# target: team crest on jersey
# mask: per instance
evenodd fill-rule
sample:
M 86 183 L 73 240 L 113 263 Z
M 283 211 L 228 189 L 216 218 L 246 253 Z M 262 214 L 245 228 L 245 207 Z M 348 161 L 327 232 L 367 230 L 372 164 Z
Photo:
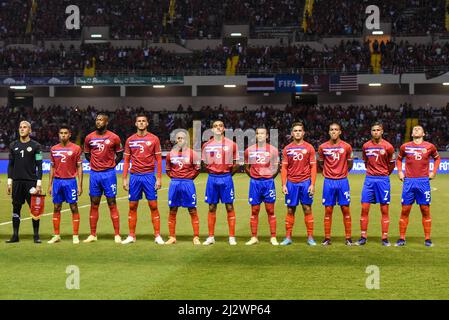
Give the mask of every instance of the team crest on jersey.
M 307 154 L 307 150 L 306 149 L 302 149 L 302 151 L 300 151 L 304 154 Z
M 427 153 L 427 149 L 422 149 L 422 153 L 425 154 Z
M 229 147 L 228 146 L 224 146 L 223 149 L 224 151 L 228 151 L 229 149 Z
M 264 154 L 267 158 L 270 154 L 269 152 L 265 152 Z
M 385 155 L 386 151 L 383 149 L 381 149 L 380 152 L 381 155 Z
M 109 145 L 111 142 L 109 139 L 106 139 L 105 142 L 105 144 Z
M 29 146 L 27 149 L 28 152 L 31 152 L 32 150 L 31 146 L 30 148 Z
M 340 154 L 343 154 L 344 152 L 344 148 L 340 148 L 339 151 Z
M 67 153 L 70 157 L 71 155 L 72 157 L 73 153 L 72 151 L 68 151 Z
M 150 146 L 152 143 L 149 141 L 147 141 L 146 144 L 148 146 Z

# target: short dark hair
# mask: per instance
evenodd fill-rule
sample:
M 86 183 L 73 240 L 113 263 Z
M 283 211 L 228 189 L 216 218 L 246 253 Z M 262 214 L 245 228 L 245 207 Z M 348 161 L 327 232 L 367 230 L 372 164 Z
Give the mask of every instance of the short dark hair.
M 61 125 L 59 128 L 58 132 L 65 129 L 69 131 L 70 134 L 72 132 L 71 128 L 67 125 Z
M 268 134 L 268 128 L 267 130 L 266 126 L 262 125 L 258 126 L 257 126 L 255 130 L 256 134 L 257 132 L 257 130 L 261 129 L 266 131 Z
M 217 120 L 213 120 L 211 124 L 211 127 L 213 127 L 214 123 L 218 122 L 222 122 L 225 127 L 224 121 L 220 119 L 215 119 Z
M 381 122 L 377 121 L 375 122 L 371 125 L 371 128 L 375 127 L 373 126 L 378 126 L 382 128 L 383 129 L 384 129 L 383 124 Z
M 140 117 L 144 117 L 148 120 L 147 121 L 149 120 L 147 115 L 142 113 L 138 114 L 137 114 L 135 118 L 136 122 L 138 120 L 136 119 Z
M 295 122 L 294 122 L 291 127 L 291 131 L 293 131 L 294 127 L 299 126 L 300 126 L 304 129 L 302 130 L 305 130 L 305 126 L 303 122 L 299 121 Z
M 331 126 L 336 125 L 338 126 L 340 131 L 342 130 L 342 128 L 340 124 L 336 122 L 332 122 L 329 126 L 329 130 Z

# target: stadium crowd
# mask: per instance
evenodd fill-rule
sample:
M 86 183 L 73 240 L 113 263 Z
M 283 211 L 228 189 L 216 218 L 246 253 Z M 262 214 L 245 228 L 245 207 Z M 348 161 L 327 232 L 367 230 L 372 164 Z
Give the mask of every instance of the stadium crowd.
M 382 54 L 382 72 L 389 73 L 423 72 L 423 67 L 431 68 L 439 66 L 449 65 L 449 43 L 412 44 L 407 42 L 359 42 L 354 40 L 341 43 L 332 47 L 325 46 L 321 52 L 306 45 L 283 47 L 279 46 L 251 47 L 221 47 L 199 51 L 194 51 L 190 54 L 176 54 L 166 51 L 159 47 L 130 48 L 107 45 L 83 45 L 78 51 L 72 46 L 67 48 L 62 45 L 46 50 L 40 48 L 33 50 L 18 48 L 0 48 L 0 75 L 7 76 L 36 75 L 34 76 L 82 75 L 84 66 L 94 57 L 96 58 L 96 76 L 108 74 L 158 74 L 205 75 L 224 74 L 226 69 L 226 59 L 233 54 L 239 54 L 238 74 L 257 73 L 297 73 L 312 69 L 330 72 L 349 72 L 370 73 L 372 69 L 370 63 L 371 52 L 378 52 Z
M 380 15 L 382 18 L 382 22 L 392 22 L 392 33 L 396 35 L 404 34 L 421 35 L 446 32 L 445 25 L 446 1 L 442 0 L 362 0 L 315 0 L 312 15 L 306 17 L 309 27 L 306 33 L 323 36 L 336 35 L 348 35 L 353 36 L 363 34 L 366 17 L 365 9 L 370 5 L 377 5 L 380 10 Z
M 301 26 L 304 9 L 305 0 L 230 0 L 216 1 L 194 0 L 174 0 L 171 7 L 172 1 L 140 0 L 121 1 L 113 0 L 39 0 L 33 11 L 32 0 L 0 0 L 0 39 L 33 37 L 35 39 L 71 39 L 80 37 L 82 30 L 68 30 L 63 27 L 68 16 L 64 11 L 68 5 L 78 5 L 81 13 L 81 25 L 86 26 L 109 26 L 111 39 L 144 39 L 158 41 L 163 37 L 173 37 L 177 39 L 206 38 L 220 38 L 223 24 L 249 24 L 252 30 L 260 26 L 278 27 L 283 26 Z M 382 20 L 392 22 L 392 34 L 423 34 L 439 32 L 445 32 L 446 0 L 404 0 L 400 1 L 390 0 L 315 0 L 311 17 L 306 15 L 308 26 L 306 33 L 323 36 L 330 35 L 361 35 L 366 17 L 365 8 L 373 4 L 380 6 Z
M 427 131 L 427 140 L 435 144 L 439 150 L 449 150 L 449 104 L 443 108 L 427 107 L 414 108 L 409 104 L 405 103 L 396 108 L 385 105 L 355 105 L 343 106 L 339 105 L 295 106 L 287 105 L 282 109 L 271 106 L 261 106 L 255 110 L 250 110 L 245 106 L 237 110 L 222 105 L 216 106 L 204 106 L 197 110 L 189 106 L 179 106 L 177 112 L 159 111 L 148 111 L 141 107 L 137 108 L 125 107 L 119 108 L 114 112 L 107 112 L 110 116 L 110 122 L 109 129 L 117 133 L 124 142 L 127 137 L 135 132 L 134 116 L 142 112 L 149 116 L 152 132 L 160 137 L 163 150 L 169 150 L 172 146 L 169 133 L 178 128 L 191 128 L 193 120 L 202 120 L 202 131 L 209 128 L 212 121 L 218 119 L 223 119 L 228 129 L 240 129 L 245 130 L 259 126 L 278 129 L 279 148 L 283 148 L 290 141 L 290 127 L 293 122 L 301 119 L 306 124 L 307 140 L 316 147 L 328 139 L 328 133 L 325 125 L 335 121 L 342 125 L 344 139 L 356 149 L 360 150 L 363 144 L 370 136 L 370 124 L 379 121 L 384 124 L 385 136 L 397 149 L 403 142 L 406 126 L 405 118 L 417 118 Z M 0 120 L 0 150 L 7 150 L 10 142 L 17 138 L 17 126 L 20 120 L 26 119 L 31 122 L 33 129 L 32 137 L 40 142 L 46 150 L 58 142 L 57 132 L 60 124 L 65 123 L 73 128 L 73 140 L 81 143 L 85 136 L 94 130 L 94 121 L 96 114 L 102 110 L 92 107 L 85 109 L 63 106 L 42 106 L 38 108 L 27 108 L 19 110 L 14 110 L 9 107 L 0 107 L 0 112 L 3 116 Z

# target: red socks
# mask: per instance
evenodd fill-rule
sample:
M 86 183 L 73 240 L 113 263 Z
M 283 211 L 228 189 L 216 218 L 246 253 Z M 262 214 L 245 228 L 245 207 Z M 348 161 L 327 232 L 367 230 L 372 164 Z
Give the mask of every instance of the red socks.
M 314 221 L 313 214 L 311 213 L 309 214 L 305 214 L 304 217 L 304 221 L 306 226 L 307 232 L 307 234 L 308 238 L 312 238 L 313 236 Z
M 351 238 L 352 234 L 352 224 L 350 212 L 350 207 L 348 206 L 341 206 L 341 211 L 342 209 L 344 223 L 345 229 L 345 235 L 346 239 L 347 239 Z
M 72 217 L 73 235 L 78 235 L 79 233 L 80 218 L 80 214 L 78 213 L 74 213 L 73 212 Z
M 366 238 L 367 238 L 367 232 L 369 220 L 369 217 L 370 203 L 362 203 L 361 215 L 360 222 L 361 233 L 361 237 Z
M 260 208 L 260 205 L 253 205 L 251 208 L 251 213 L 250 224 L 252 237 L 257 237 L 258 224 Z
M 382 238 L 383 240 L 388 238 L 389 226 L 390 221 L 389 218 L 389 205 L 387 204 L 381 204 L 380 206 L 381 212 L 382 218 L 381 216 L 382 234 Z
M 208 223 L 209 237 L 213 237 L 214 236 L 214 232 L 216 220 L 216 212 L 213 212 L 209 211 L 208 214 Z
M 176 237 L 175 233 L 176 225 L 176 218 L 177 210 L 174 210 L 169 212 L 168 223 L 168 225 L 170 237 Z
M 235 233 L 236 217 L 234 210 L 227 212 L 228 225 L 229 227 L 229 236 L 231 237 L 235 237 Z
M 90 210 L 90 217 L 89 215 L 91 234 L 92 236 L 96 236 L 96 230 L 99 217 L 99 211 L 98 213 L 99 207 L 98 205 L 91 205 Z
M 408 225 L 410 212 L 412 208 L 412 205 L 403 205 L 399 224 L 400 230 L 400 238 L 404 240 L 405 240 L 405 238 L 406 230 Z
M 197 213 L 197 209 L 195 208 L 194 208 L 189 211 L 191 218 L 191 223 L 193 228 L 194 236 L 195 237 L 199 237 L 199 218 Z
M 154 236 L 156 237 L 160 235 L 160 215 L 158 209 L 157 202 L 156 200 L 154 201 L 148 201 L 151 213 L 151 218 L 154 230 Z
M 325 206 L 324 229 L 325 227 L 325 238 L 330 240 L 331 234 L 332 219 L 333 207 L 331 206 Z
M 270 227 L 270 231 L 271 237 L 276 237 L 276 216 L 274 211 L 275 205 L 274 203 L 265 203 L 265 207 L 267 212 L 268 218 L 268 222 Z
M 119 214 L 118 209 L 116 204 L 109 206 L 110 214 L 114 229 L 115 235 L 119 235 L 120 233 L 120 229 Z
M 60 229 L 61 213 L 59 212 L 54 212 L 53 215 L 53 219 L 54 235 L 60 235 Z
M 420 207 L 422 215 L 422 222 L 424 230 L 425 236 L 425 240 L 429 240 L 430 239 L 431 229 L 431 223 L 432 221 L 430 213 L 430 206 L 426 205 L 420 205 Z
M 136 238 L 136 234 L 135 233 L 137 221 L 137 216 L 138 202 L 131 201 L 133 202 L 129 202 L 129 215 L 128 219 L 129 231 L 129 235 L 133 237 L 134 238 Z
M 287 213 L 285 222 L 286 226 L 286 236 L 287 238 L 291 238 L 292 236 L 292 231 L 295 221 L 295 214 L 293 214 Z

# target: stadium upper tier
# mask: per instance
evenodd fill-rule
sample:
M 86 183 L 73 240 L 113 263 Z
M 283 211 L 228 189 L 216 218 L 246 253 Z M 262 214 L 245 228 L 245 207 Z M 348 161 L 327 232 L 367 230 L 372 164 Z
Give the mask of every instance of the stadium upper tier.
M 322 73 L 340 72 L 373 73 L 371 58 L 374 44 L 381 56 L 380 73 L 422 73 L 426 70 L 442 68 L 449 65 L 449 43 L 417 44 L 411 44 L 407 42 L 391 42 L 376 44 L 368 42 L 347 41 L 333 47 L 324 46 L 323 51 L 318 51 L 308 46 L 270 47 L 243 47 L 239 50 L 223 47 L 184 54 L 176 54 L 156 47 L 142 48 L 115 48 L 109 45 L 85 45 L 78 49 L 61 46 L 48 49 L 0 48 L 0 76 L 82 76 L 85 67 L 93 62 L 91 58 L 95 58 L 95 72 L 96 76 L 125 74 L 130 75 L 148 74 L 159 75 L 222 75 L 226 73 L 227 59 L 234 54 L 239 56 L 235 72 L 243 75 L 251 73 L 302 73 L 307 72 Z
M 379 120 L 384 126 L 385 138 L 391 142 L 396 149 L 404 142 L 407 118 L 417 118 L 426 131 L 426 139 L 436 145 L 439 150 L 449 151 L 449 103 L 444 107 L 425 107 L 413 108 L 409 103 L 393 107 L 385 105 L 352 105 L 344 107 L 337 105 L 293 106 L 287 105 L 283 108 L 275 108 L 261 105 L 257 110 L 250 110 L 246 107 L 232 110 L 225 106 L 204 106 L 199 109 L 180 105 L 176 112 L 145 110 L 141 107 L 134 108 L 126 107 L 117 108 L 114 112 L 106 112 L 110 114 L 109 129 L 118 134 L 123 142 L 135 131 L 134 121 L 137 114 L 146 113 L 150 120 L 150 130 L 160 138 L 163 150 L 171 150 L 170 133 L 177 128 L 192 129 L 193 120 L 201 120 L 203 130 L 210 128 L 211 121 L 223 118 L 227 129 L 254 129 L 261 125 L 271 129 L 278 129 L 279 149 L 290 143 L 291 124 L 301 119 L 306 125 L 306 140 L 316 147 L 329 139 L 327 125 L 333 122 L 341 123 L 343 133 L 342 138 L 353 146 L 358 151 L 370 137 L 370 125 Z M 85 136 L 94 130 L 95 116 L 100 110 L 94 107 L 83 109 L 67 106 L 43 106 L 39 108 L 22 108 L 0 107 L 0 151 L 7 150 L 10 142 L 17 138 L 19 121 L 26 119 L 31 122 L 33 130 L 32 137 L 40 142 L 45 150 L 58 143 L 58 126 L 64 123 L 72 127 L 74 141 L 81 144 Z
M 423 35 L 430 33 L 447 32 L 445 22 L 447 9 L 445 0 L 316 0 L 312 1 L 300 0 L 225 0 L 221 1 L 197 0 L 127 0 L 0 0 L 0 40 L 15 39 L 80 39 L 82 30 L 67 30 L 64 25 L 67 18 L 66 7 L 70 5 L 77 5 L 80 9 L 81 26 L 109 26 L 111 39 L 145 39 L 157 41 L 162 37 L 177 39 L 210 38 L 222 38 L 223 24 L 246 24 L 250 26 L 251 34 L 256 37 L 258 28 L 292 26 L 296 32 L 320 36 L 335 35 L 361 35 L 366 17 L 365 9 L 369 5 L 379 5 L 382 22 L 391 23 L 392 35 L 404 34 Z M 310 13 L 304 8 L 310 3 Z

